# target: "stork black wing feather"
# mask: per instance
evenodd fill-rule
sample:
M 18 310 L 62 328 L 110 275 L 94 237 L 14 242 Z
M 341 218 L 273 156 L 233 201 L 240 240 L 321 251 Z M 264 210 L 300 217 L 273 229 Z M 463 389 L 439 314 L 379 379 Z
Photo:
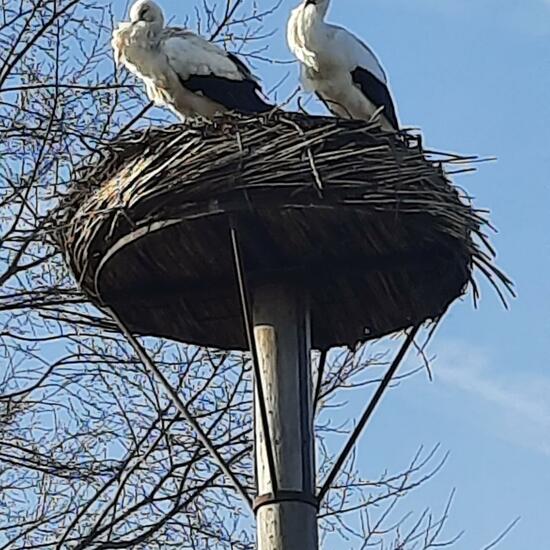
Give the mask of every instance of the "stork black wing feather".
M 246 64 L 236 55 L 230 52 L 226 51 L 225 53 L 230 60 L 233 61 L 240 71 L 245 77 L 246 79 L 250 80 L 254 79 L 252 74 L 250 70 Z
M 261 113 L 271 110 L 272 106 L 268 104 L 258 95 L 259 91 L 258 84 L 252 80 L 233 80 L 213 75 L 194 75 L 184 80 L 180 79 L 184 87 L 191 91 L 202 95 L 224 106 L 229 110 L 249 115 Z
M 353 81 L 362 91 L 376 107 L 384 107 L 383 114 L 395 129 L 399 129 L 399 123 L 397 117 L 395 106 L 387 85 L 374 76 L 371 72 L 361 67 L 358 67 L 351 72 Z

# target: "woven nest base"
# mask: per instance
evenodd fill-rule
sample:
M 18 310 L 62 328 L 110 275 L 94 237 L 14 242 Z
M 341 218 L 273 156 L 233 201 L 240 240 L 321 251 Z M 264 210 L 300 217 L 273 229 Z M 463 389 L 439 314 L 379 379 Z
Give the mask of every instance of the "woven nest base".
M 74 273 L 95 304 L 111 306 L 135 333 L 167 337 L 190 343 L 227 349 L 246 349 L 229 227 L 235 225 L 250 288 L 267 280 L 299 285 L 311 298 L 313 346 L 322 350 L 339 344 L 349 346 L 440 317 L 469 284 L 474 263 L 487 261 L 474 242 L 483 222 L 449 182 L 440 164 L 426 159 L 417 141 L 406 134 L 393 136 L 360 122 L 281 114 L 261 118 L 223 119 L 213 124 L 178 125 L 137 134 L 113 144 L 83 172 L 63 208 L 64 228 L 60 240 Z

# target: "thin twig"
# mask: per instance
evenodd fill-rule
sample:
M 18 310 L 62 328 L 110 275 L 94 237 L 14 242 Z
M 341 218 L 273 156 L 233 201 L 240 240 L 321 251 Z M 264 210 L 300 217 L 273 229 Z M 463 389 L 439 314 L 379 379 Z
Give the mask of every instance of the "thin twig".
M 128 341 L 146 368 L 154 375 L 170 397 L 174 404 L 185 419 L 195 431 L 199 440 L 212 456 L 225 475 L 231 480 L 237 491 L 245 501 L 252 511 L 252 501 L 245 488 L 228 466 L 224 459 L 212 443 L 176 392 L 161 371 L 149 356 L 147 352 L 137 339 L 131 332 L 112 308 L 105 308 Z

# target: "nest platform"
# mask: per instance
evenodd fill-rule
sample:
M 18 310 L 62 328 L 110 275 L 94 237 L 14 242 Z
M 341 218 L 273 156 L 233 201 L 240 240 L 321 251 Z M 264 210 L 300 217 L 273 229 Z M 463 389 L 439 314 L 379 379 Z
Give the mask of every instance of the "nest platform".
M 362 122 L 276 113 L 260 118 L 225 118 L 212 123 L 180 124 L 129 135 L 102 150 L 80 173 L 62 208 L 61 243 L 68 261 L 81 286 L 96 306 L 111 306 L 133 332 L 225 349 L 247 349 L 230 236 L 231 223 L 236 227 L 249 286 L 275 280 L 298 285 L 311 297 L 313 347 L 323 350 L 338 345 L 352 346 L 426 321 L 439 319 L 454 300 L 463 295 L 472 279 L 472 269 L 477 266 L 490 277 L 501 276 L 491 265 L 489 254 L 481 250 L 483 220 L 446 177 L 441 159 L 429 159 L 416 138 L 405 133 L 393 136 Z M 456 157 L 444 157 L 442 161 L 459 161 Z

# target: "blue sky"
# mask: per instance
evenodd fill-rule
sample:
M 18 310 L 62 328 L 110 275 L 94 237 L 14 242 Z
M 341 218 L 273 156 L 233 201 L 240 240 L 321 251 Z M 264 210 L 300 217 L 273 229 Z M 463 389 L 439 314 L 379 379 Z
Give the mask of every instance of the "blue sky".
M 550 320 L 549 170 L 550 166 L 550 0 L 334 0 L 329 19 L 355 31 L 377 51 L 387 69 L 403 125 L 421 127 L 425 141 L 432 148 L 499 157 L 497 162 L 482 165 L 477 173 L 457 180 L 476 198 L 476 205 L 491 209 L 491 219 L 500 232 L 492 238 L 498 252 L 498 263 L 515 281 L 519 296 L 506 312 L 488 287 L 483 284 L 483 297 L 479 310 L 474 310 L 470 298 L 454 306 L 439 330 L 429 349 L 436 357 L 433 383 L 422 373 L 387 395 L 359 448 L 373 476 L 385 468 L 402 467 L 421 443 L 428 447 L 438 442 L 452 453 L 443 472 L 410 500 L 407 507 L 421 509 L 427 504 L 442 504 L 453 487 L 458 488 L 448 532 L 467 530 L 458 548 L 471 549 L 482 548 L 517 515 L 522 521 L 498 548 L 505 550 L 543 548 L 547 544 L 546 525 L 550 507 L 550 378 L 548 355 Z M 280 10 L 266 24 L 266 29 L 278 29 L 266 54 L 277 59 L 290 59 L 283 33 L 286 17 L 296 1 L 283 0 Z M 297 85 L 296 66 L 259 64 L 254 67 L 268 89 L 287 73 L 291 74 L 280 91 L 282 97 Z M 191 10 L 192 2 L 164 0 L 163 7 L 180 24 Z M 324 112 L 313 100 L 307 106 L 314 112 Z M 122 11 L 125 1 L 116 0 L 114 4 Z

